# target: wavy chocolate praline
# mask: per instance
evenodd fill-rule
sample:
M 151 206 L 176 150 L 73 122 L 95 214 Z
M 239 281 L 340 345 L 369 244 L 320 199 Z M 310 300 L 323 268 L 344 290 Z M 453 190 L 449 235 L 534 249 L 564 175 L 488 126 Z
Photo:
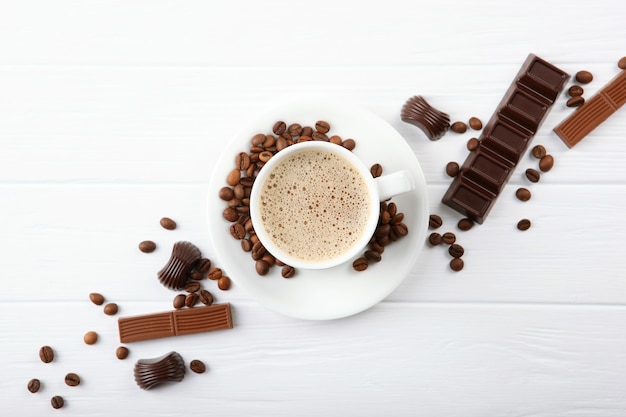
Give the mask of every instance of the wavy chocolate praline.
M 401 110 L 401 120 L 405 122 L 419 127 L 427 136 L 432 141 L 440 139 L 448 130 L 450 126 L 450 119 L 449 115 L 436 109 L 426 102 L 424 98 L 420 96 L 413 96 L 406 101 Z
M 194 265 L 201 257 L 201 252 L 196 246 L 189 242 L 182 241 L 174 244 L 171 256 L 166 265 L 158 273 L 158 278 L 161 283 L 168 288 L 174 290 L 179 290 L 183 289 L 190 279 L 190 272 Z
M 186 370 L 184 361 L 180 354 L 176 352 L 171 352 L 160 357 L 149 359 L 140 359 L 136 364 L 134 370 L 135 381 L 141 389 L 148 390 L 165 383 L 172 382 L 179 382 L 183 380 Z

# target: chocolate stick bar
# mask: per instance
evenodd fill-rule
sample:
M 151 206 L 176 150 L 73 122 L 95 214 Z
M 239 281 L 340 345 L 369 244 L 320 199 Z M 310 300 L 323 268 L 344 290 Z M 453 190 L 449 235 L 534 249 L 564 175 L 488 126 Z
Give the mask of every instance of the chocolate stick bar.
M 568 79 L 570 75 L 531 53 L 527 58 L 492 116 L 481 133 L 479 146 L 473 151 L 469 155 L 441 201 L 477 223 L 483 223 L 495 202 L 530 143 Z
M 554 132 L 558 135 L 570 149 L 579 142 L 586 136 L 620 108 L 626 101 L 626 71 L 621 71 L 620 73 L 562 122 L 554 128 Z
M 182 335 L 232 328 L 233 327 L 229 303 L 225 303 L 160 313 L 121 318 L 118 319 L 120 342 L 125 343 Z

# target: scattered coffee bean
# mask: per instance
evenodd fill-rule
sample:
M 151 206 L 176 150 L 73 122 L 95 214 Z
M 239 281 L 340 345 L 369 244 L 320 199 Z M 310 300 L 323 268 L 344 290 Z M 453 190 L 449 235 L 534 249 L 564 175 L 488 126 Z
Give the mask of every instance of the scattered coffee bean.
M 438 215 L 434 214 L 431 214 L 429 218 L 429 227 L 432 229 L 437 229 L 442 226 L 443 222 L 442 218 Z
M 623 70 L 626 69 L 626 56 L 623 56 L 625 57 L 620 58 L 617 64 L 619 68 Z
M 464 261 L 460 258 L 453 258 L 450 262 L 449 264 L 451 269 L 456 272 L 460 271 L 463 269 L 464 265 Z
M 536 170 L 532 168 L 528 168 L 525 172 L 526 177 L 530 182 L 537 183 L 540 179 L 541 174 Z
M 441 234 L 437 233 L 438 232 L 434 232 L 430 234 L 428 240 L 431 246 L 436 246 L 442 243 L 442 238 Z
M 231 225 L 230 230 L 231 236 L 236 239 L 239 240 L 243 240 L 245 237 L 247 233 L 243 225 L 239 223 L 234 223 L 236 224 Z
M 455 177 L 458 175 L 460 168 L 458 163 L 453 161 L 452 162 L 448 162 L 446 166 L 446 174 L 451 177 Z
M 167 217 L 164 217 L 160 219 L 160 224 L 164 229 L 169 230 L 175 230 L 177 226 L 177 223 L 173 220 L 172 219 Z
M 584 88 L 579 85 L 572 85 L 568 90 L 568 95 L 569 93 L 570 97 L 582 96 L 584 93 Z
M 593 76 L 591 72 L 585 70 L 581 70 L 576 73 L 575 78 L 576 81 L 583 84 L 587 84 L 593 80 Z
M 287 132 L 293 137 L 294 136 L 299 136 L 302 134 L 302 130 L 303 130 L 301 125 L 297 123 L 292 123 L 294 124 L 289 125 Z
M 214 299 L 212 295 L 208 290 L 202 289 L 199 293 L 199 299 L 202 304 L 209 306 L 207 305 L 212 305 L 214 301 Z
M 223 276 L 222 277 L 218 279 L 218 288 L 222 290 L 226 290 L 230 289 L 231 285 L 231 281 L 229 277 Z
M 123 360 L 126 359 L 129 355 L 129 349 L 124 346 L 119 346 L 116 350 L 116 356 L 119 360 Z
M 268 273 L 270 269 L 270 265 L 265 261 L 262 259 L 260 259 L 256 261 L 255 265 L 255 269 L 258 275 L 264 276 Z
M 471 117 L 469 120 L 469 126 L 474 130 L 478 130 L 482 129 L 483 125 L 481 120 L 479 118 L 475 117 Z
M 368 250 L 364 252 L 365 259 L 366 257 L 368 261 L 375 262 L 380 262 L 382 258 L 381 254 L 379 252 L 372 250 Z
M 226 187 L 221 188 L 218 194 L 218 195 L 221 200 L 228 201 L 234 198 L 234 193 L 233 188 L 224 186 Z
M 80 377 L 75 373 L 67 373 L 65 377 L 65 383 L 69 386 L 73 386 L 71 387 L 78 386 L 80 383 Z
M 50 346 L 44 346 L 40 348 L 39 352 L 39 356 L 42 362 L 47 363 L 49 363 L 53 361 L 55 356 L 54 351 Z
M 330 128 L 330 126 L 328 122 L 324 121 L 317 121 L 315 125 L 315 129 L 319 132 L 325 134 L 329 132 Z
M 343 142 L 342 146 L 347 149 L 353 151 L 356 146 L 356 142 L 352 139 L 347 139 Z
M 461 230 L 463 231 L 467 231 L 471 229 L 474 225 L 474 223 L 471 219 L 467 218 L 463 218 L 457 223 L 457 227 Z
M 516 197 L 521 201 L 528 201 L 531 197 L 531 193 L 528 189 L 521 187 L 516 190 Z
M 463 256 L 464 252 L 464 248 L 460 245 L 459 245 L 455 243 L 449 246 L 448 250 L 449 254 L 454 258 L 459 258 Z
M 366 270 L 368 267 L 368 262 L 367 258 L 363 257 L 361 257 L 356 259 L 353 263 L 353 269 L 360 272 Z
M 522 231 L 528 230 L 531 226 L 531 221 L 528 219 L 521 219 L 517 224 L 517 228 Z
M 173 302 L 173 306 L 175 309 L 179 309 L 184 307 L 185 305 L 186 294 L 178 294 L 174 297 Z
M 273 126 L 272 130 L 274 134 L 275 134 L 279 136 L 286 132 L 287 128 L 287 126 L 285 122 L 283 121 L 277 121 Z
M 196 270 L 201 274 L 206 274 L 209 270 L 211 267 L 211 262 L 209 259 L 205 258 L 201 258 L 198 262 L 196 266 Z
M 191 361 L 189 366 L 191 370 L 195 373 L 200 374 L 204 373 L 206 371 L 206 367 L 204 363 L 199 360 L 195 359 Z
M 35 378 L 33 378 L 28 382 L 27 387 L 28 391 L 32 392 L 30 393 L 35 393 L 39 391 L 41 386 L 41 383 L 39 379 Z
M 539 168 L 542 172 L 546 172 L 550 171 L 553 167 L 554 163 L 554 160 L 552 156 L 548 154 L 541 158 L 539 162 Z
M 195 293 L 190 293 L 186 295 L 185 300 L 185 306 L 189 308 L 194 307 L 197 303 L 199 299 L 198 295 Z
M 454 233 L 451 232 L 447 232 L 442 235 L 442 242 L 446 244 L 451 245 L 455 243 L 456 241 L 456 237 Z
M 538 159 L 540 159 L 544 157 L 547 153 L 547 152 L 544 146 L 540 145 L 536 145 L 532 148 L 531 152 L 534 157 Z
M 231 207 L 227 207 L 223 212 L 223 216 L 227 221 L 234 222 L 238 220 L 239 218 L 239 214 L 235 208 Z
M 189 282 L 189 283 L 185 285 L 184 290 L 189 293 L 191 293 L 196 292 L 200 290 L 201 286 L 199 282 L 195 281 L 196 282 Z
M 479 147 L 480 141 L 476 138 L 474 137 L 469 139 L 466 146 L 469 151 L 473 151 Z
M 376 163 L 371 166 L 370 171 L 373 177 L 376 178 L 381 176 L 383 172 L 383 169 L 381 165 L 377 163 Z
M 227 184 L 231 186 L 235 186 L 239 181 L 241 174 L 240 170 L 238 169 L 232 169 L 227 176 Z
M 297 271 L 293 267 L 288 265 L 284 265 L 282 268 L 281 272 L 281 276 L 286 279 L 291 278 L 295 275 L 295 271 Z
M 156 248 L 156 244 L 153 241 L 147 240 L 139 243 L 138 247 L 141 252 L 145 253 L 149 253 L 153 252 Z
M 63 407 L 65 403 L 63 397 L 56 395 L 58 396 L 53 396 L 51 399 L 51 404 L 54 409 L 59 409 Z
M 109 303 L 104 306 L 103 312 L 108 315 L 113 315 L 117 314 L 118 310 L 118 305 L 115 303 Z
M 574 96 L 567 100 L 566 105 L 568 107 L 578 107 L 582 105 L 585 101 L 584 97 L 580 96 Z
M 94 304 L 97 305 L 102 305 L 104 302 L 104 296 L 98 293 L 90 293 L 89 296 L 90 301 Z
M 93 331 L 88 331 L 90 332 L 85 333 L 84 338 L 84 343 L 89 344 L 87 345 L 92 345 L 96 343 L 98 339 L 98 335 L 97 333 Z
M 208 272 L 207 275 L 210 280 L 218 280 L 222 277 L 223 273 L 221 269 L 216 267 L 212 267 Z
M 466 132 L 467 130 L 467 126 L 464 122 L 460 121 L 456 121 L 450 126 L 450 130 L 456 133 L 457 133 L 461 134 Z

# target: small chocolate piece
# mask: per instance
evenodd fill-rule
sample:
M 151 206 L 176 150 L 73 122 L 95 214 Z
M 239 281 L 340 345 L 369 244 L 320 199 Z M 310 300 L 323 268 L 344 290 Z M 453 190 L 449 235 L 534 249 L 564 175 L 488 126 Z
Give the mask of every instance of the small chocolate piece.
M 153 241 L 147 240 L 139 243 L 138 247 L 141 252 L 145 253 L 149 253 L 153 252 L 156 248 L 156 244 Z
M 581 70 L 576 73 L 575 78 L 576 81 L 582 84 L 586 84 L 591 82 L 593 80 L 593 76 L 591 72 L 585 70 Z
M 176 352 L 171 352 L 155 359 L 141 359 L 136 362 L 134 369 L 134 375 L 136 383 L 141 389 L 148 390 L 165 383 L 178 382 L 182 381 L 185 375 L 186 370 L 183 358 Z
M 104 302 L 104 298 L 101 294 L 97 293 L 90 293 L 89 296 L 90 301 L 96 305 L 102 305 Z
M 467 130 L 467 126 L 464 122 L 460 121 L 456 121 L 450 126 L 450 130 L 456 133 L 457 133 L 461 134 L 466 132 Z
M 413 96 L 405 102 L 402 108 L 401 115 L 401 120 L 418 127 L 424 132 L 431 141 L 439 140 L 447 131 L 450 127 L 450 120 L 449 115 L 434 108 L 421 96 Z
M 28 382 L 27 387 L 28 391 L 32 393 L 35 393 L 39 391 L 41 387 L 41 383 L 39 379 L 35 378 L 33 378 Z
M 182 335 L 198 333 L 224 329 L 229 329 L 233 327 L 230 309 L 230 305 L 226 303 L 199 307 L 131 317 L 119 318 L 118 323 L 120 342 L 125 343 Z
M 201 256 L 200 250 L 196 246 L 189 242 L 182 241 L 174 244 L 170 258 L 166 265 L 158 273 L 158 278 L 161 283 L 168 288 L 174 290 L 180 290 L 186 285 L 190 278 L 189 273 Z
M 206 365 L 200 360 L 195 359 L 191 361 L 189 366 L 191 370 L 195 373 L 200 374 L 204 373 L 206 370 Z
M 568 117 L 554 128 L 554 132 L 558 135 L 569 148 L 573 147 L 626 103 L 626 71 L 622 71 L 595 94 L 590 98 Z
M 59 409 L 63 407 L 65 403 L 63 397 L 56 395 L 58 396 L 53 396 L 51 399 L 51 406 L 55 409 Z
M 176 229 L 177 225 L 177 223 L 173 220 L 172 219 L 167 217 L 164 217 L 160 219 L 160 224 L 164 229 L 168 230 L 172 230 Z
M 51 363 L 54 359 L 54 351 L 51 347 L 46 345 L 46 346 L 41 347 L 39 351 L 39 356 L 42 362 L 47 363 Z
M 67 385 L 73 387 L 79 385 L 81 381 L 79 376 L 75 373 L 67 373 L 64 380 L 66 384 Z

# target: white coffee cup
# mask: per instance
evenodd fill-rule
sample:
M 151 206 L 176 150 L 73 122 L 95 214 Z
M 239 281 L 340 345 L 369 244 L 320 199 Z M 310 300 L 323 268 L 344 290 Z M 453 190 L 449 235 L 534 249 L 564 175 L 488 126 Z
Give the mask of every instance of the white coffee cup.
M 377 227 L 381 202 L 393 196 L 415 189 L 415 184 L 407 171 L 403 170 L 375 178 L 361 160 L 355 154 L 343 147 L 329 142 L 319 141 L 310 141 L 292 145 L 277 153 L 263 166 L 256 179 L 250 195 L 250 213 L 255 232 L 265 249 L 277 259 L 295 268 L 310 269 L 321 269 L 333 267 L 357 258 L 370 241 Z M 282 175 L 286 166 L 292 166 L 289 178 L 277 179 L 276 175 Z M 334 212 L 337 203 L 343 207 Z M 312 163 L 319 169 L 310 169 Z M 328 194 L 325 198 L 320 199 L 321 194 Z M 361 213 L 353 218 L 352 213 Z M 353 233 L 342 231 L 351 229 Z M 299 167 L 295 164 L 307 164 Z

